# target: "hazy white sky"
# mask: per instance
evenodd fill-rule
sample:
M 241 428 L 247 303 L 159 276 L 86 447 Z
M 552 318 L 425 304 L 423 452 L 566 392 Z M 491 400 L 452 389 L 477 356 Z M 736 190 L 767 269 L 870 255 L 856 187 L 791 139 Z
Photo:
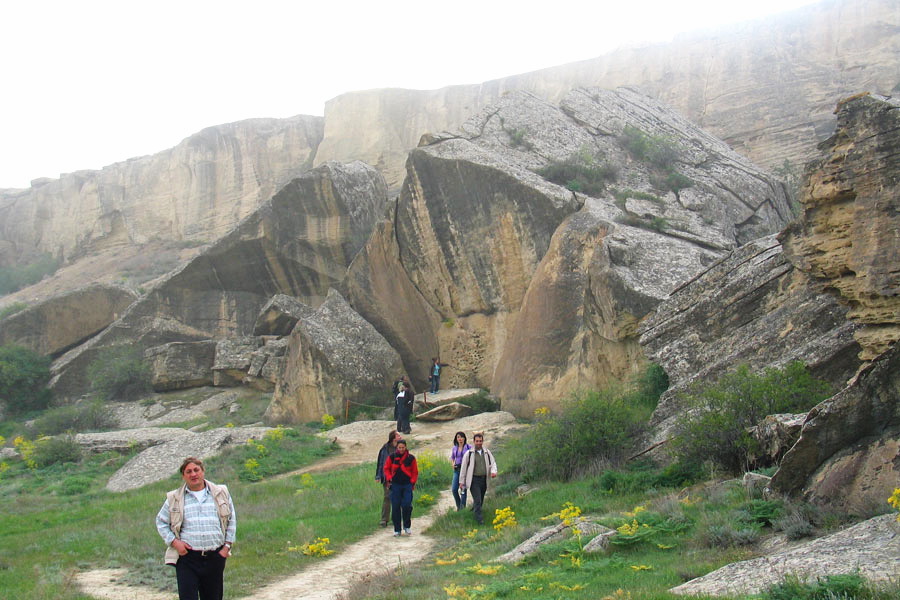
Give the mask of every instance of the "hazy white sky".
M 0 5 L 0 187 L 27 187 L 31 179 L 84 169 L 98 169 L 108 164 L 167 149 L 204 127 L 254 117 L 285 117 L 297 114 L 323 115 L 325 101 L 347 91 L 387 87 L 425 89 L 479 82 L 601 55 L 621 45 L 668 40 L 678 33 L 747 20 L 813 3 L 817 0 L 557 0 L 535 3 L 524 0 L 457 0 L 453 2 L 324 0 L 320 3 L 265 0 L 235 2 L 228 0 L 82 1 L 10 0 Z

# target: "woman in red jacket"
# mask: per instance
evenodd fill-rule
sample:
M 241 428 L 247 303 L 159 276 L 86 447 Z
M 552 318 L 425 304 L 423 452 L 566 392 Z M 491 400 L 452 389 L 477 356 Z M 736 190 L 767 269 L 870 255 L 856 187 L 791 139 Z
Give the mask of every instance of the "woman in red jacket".
M 401 524 L 406 535 L 411 535 L 412 494 L 418 477 L 417 458 L 408 452 L 406 443 L 403 439 L 397 442 L 396 451 L 389 456 L 384 465 L 384 475 L 390 486 L 391 508 L 391 516 L 394 529 L 394 537 L 401 536 Z

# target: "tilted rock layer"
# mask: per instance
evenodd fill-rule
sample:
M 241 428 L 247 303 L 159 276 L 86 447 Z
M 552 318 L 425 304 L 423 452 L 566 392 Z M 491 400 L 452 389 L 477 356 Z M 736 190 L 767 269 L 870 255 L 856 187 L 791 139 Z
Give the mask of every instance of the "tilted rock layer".
M 900 99 L 865 95 L 841 101 L 837 109 L 837 129 L 835 135 L 821 145 L 826 156 L 810 167 L 809 177 L 800 197 L 804 214 L 782 234 L 783 245 L 790 259 L 825 288 L 836 293 L 840 301 L 849 306 L 849 318 L 860 325 L 856 336 L 862 348 L 860 357 L 865 360 L 873 359 L 900 338 Z
M 559 102 L 572 88 L 633 86 L 673 108 L 757 163 L 775 169 L 788 158 L 798 171 L 806 161 L 816 156 L 815 145 L 833 132 L 831 108 L 841 97 L 867 90 L 887 94 L 897 85 L 900 60 L 900 6 L 893 0 L 830 0 L 716 31 L 679 36 L 671 43 L 621 49 L 600 57 L 473 85 L 458 85 L 430 91 L 388 89 L 353 92 L 339 96 L 325 104 L 325 135 L 315 161 L 360 159 L 382 170 L 390 188 L 398 188 L 403 179 L 406 156 L 424 132 L 453 128 L 513 90 L 528 91 L 552 103 Z
M 467 122 L 458 132 L 426 136 L 407 161 L 407 177 L 391 219 L 380 224 L 348 273 L 345 292 L 355 309 L 377 328 L 400 353 L 413 380 L 423 384 L 431 356 L 450 364 L 441 378 L 444 387 L 487 387 L 504 399 L 504 408 L 522 413 L 559 399 L 573 388 L 599 384 L 630 373 L 640 361 L 635 323 L 673 289 L 737 244 L 780 229 L 791 215 L 783 187 L 718 141 L 658 103 L 630 90 L 573 90 L 557 108 L 529 94 L 513 93 Z M 537 170 L 567 164 L 591 165 L 600 181 L 590 197 L 544 179 Z M 689 184 L 673 192 L 660 182 L 661 168 L 626 148 L 629 135 L 669 149 L 668 169 L 686 178 Z
M 136 344 L 144 349 L 173 342 L 194 342 L 252 335 L 260 311 L 274 295 L 287 294 L 314 306 L 323 301 L 330 287 L 340 282 L 352 258 L 364 244 L 375 222 L 383 213 L 387 196 L 383 180 L 374 169 L 358 162 L 344 165 L 327 164 L 306 173 L 291 182 L 231 232 L 156 286 L 130 308 L 124 316 L 97 338 L 62 357 L 53 366 L 55 377 L 52 383 L 59 395 L 66 396 L 84 391 L 84 368 L 100 348 L 120 343 Z M 210 356 L 204 345 L 194 345 L 205 357 Z M 205 367 L 198 363 L 193 370 L 200 375 Z

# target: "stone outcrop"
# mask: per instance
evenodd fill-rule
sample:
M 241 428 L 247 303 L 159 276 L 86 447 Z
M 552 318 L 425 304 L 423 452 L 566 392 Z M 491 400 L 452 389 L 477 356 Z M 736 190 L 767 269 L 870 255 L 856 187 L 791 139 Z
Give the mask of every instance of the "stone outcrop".
M 784 414 L 768 415 L 757 425 L 749 430 L 750 435 L 758 444 L 758 449 L 749 458 L 749 464 L 763 466 L 767 466 L 779 464 L 783 456 L 796 442 L 800 435 L 801 429 L 808 413 L 799 413 L 797 414 Z
M 848 318 L 860 326 L 854 333 L 862 348 L 860 358 L 869 361 L 883 352 L 900 338 L 900 233 L 900 99 L 863 95 L 844 100 L 837 106 L 837 132 L 820 146 L 826 156 L 809 167 L 809 175 L 801 194 L 802 216 L 785 231 L 781 238 L 788 258 L 824 288 L 837 294 L 841 302 L 849 307 Z
M 204 460 L 219 454 L 228 446 L 246 443 L 250 439 L 261 439 L 270 428 L 247 426 L 249 427 L 220 428 L 198 433 L 181 430 L 183 433 L 175 435 L 173 439 L 151 446 L 132 458 L 115 473 L 107 483 L 106 490 L 114 492 L 122 492 L 167 479 L 178 472 L 181 463 L 185 457 L 194 456 Z M 134 432 L 135 437 L 141 432 Z
M 261 310 L 275 294 L 287 294 L 313 306 L 321 303 L 330 287 L 340 281 L 356 252 L 363 246 L 376 219 L 383 215 L 386 193 L 383 181 L 375 170 L 359 162 L 345 165 L 330 164 L 317 168 L 292 181 L 230 233 L 166 278 L 130 307 L 126 314 L 96 338 L 60 358 L 53 366 L 54 378 L 51 384 L 59 396 L 70 397 L 85 392 L 84 370 L 100 348 L 121 343 L 137 344 L 144 349 L 172 342 L 193 342 L 243 337 L 251 334 Z
M 350 269 L 344 289 L 355 309 L 377 328 L 400 353 L 415 384 L 424 384 L 429 356 L 449 363 L 441 380 L 445 387 L 487 387 L 504 400 L 504 407 L 521 414 L 559 399 L 573 388 L 600 384 L 629 373 L 641 358 L 636 336 L 636 322 L 676 287 L 738 244 L 781 228 L 791 216 L 783 187 L 722 144 L 658 103 L 630 90 L 573 90 L 557 108 L 529 94 L 513 93 L 471 119 L 457 132 L 426 136 L 407 162 L 408 175 L 394 211 L 379 226 Z M 548 181 L 536 173 L 543 167 L 580 162 L 605 173 L 606 181 L 589 196 Z M 688 179 L 689 185 L 672 190 L 659 181 L 663 168 L 628 148 L 629 136 L 663 148 L 670 156 L 665 168 Z
M 299 319 L 312 313 L 313 308 L 295 298 L 283 294 L 279 294 L 272 297 L 269 301 L 260 311 L 253 329 L 253 335 L 266 335 L 285 336 L 290 334 Z
M 292 179 L 309 169 L 323 133 L 322 117 L 298 116 L 287 119 L 255 119 L 211 127 L 191 136 L 169 150 L 107 166 L 99 171 L 81 171 L 62 175 L 56 180 L 38 180 L 27 190 L 0 190 L 0 242 L 0 264 L 7 264 L 33 252 L 47 253 L 64 261 L 123 245 L 140 244 L 155 238 L 179 241 L 210 242 L 226 234 Z
M 869 365 L 842 391 L 815 407 L 806 418 L 799 439 L 787 453 L 772 480 L 771 488 L 776 492 L 798 495 L 813 503 L 830 507 L 835 510 L 863 515 L 885 507 L 886 500 L 900 481 L 900 347 L 895 346 Z
M 818 577 L 829 575 L 858 573 L 868 580 L 879 583 L 896 582 L 896 565 L 900 559 L 900 525 L 892 515 L 882 515 L 838 532 L 774 554 L 730 564 L 708 574 L 671 589 L 672 593 L 689 596 L 746 595 L 759 594 L 769 586 L 782 582 L 787 574 L 814 581 Z
M 441 405 L 425 411 L 417 415 L 417 421 L 432 422 L 450 421 L 473 414 L 473 410 L 467 405 L 457 402 L 449 402 L 451 403 Z
M 24 309 L 0 321 L 0 345 L 21 345 L 43 355 L 56 356 L 84 342 L 101 331 L 121 316 L 138 297 L 134 292 L 120 286 L 90 285 L 70 292 L 61 294 Z
M 154 391 L 161 392 L 194 387 L 199 387 L 213 384 L 214 376 L 213 370 L 217 347 L 215 342 L 210 340 L 193 342 L 174 342 L 151 348 L 145 351 L 144 358 L 150 365 L 152 386 Z
M 579 517 L 571 523 L 560 523 L 542 528 L 525 541 L 506 553 L 496 558 L 494 562 L 511 563 L 516 563 L 540 551 L 544 545 L 565 540 L 573 535 L 573 528 L 577 528 L 582 538 L 589 541 L 585 546 L 586 552 L 604 552 L 608 546 L 609 538 L 615 536 L 617 532 L 597 523 L 593 519 L 585 517 Z
M 272 402 L 266 412 L 266 420 L 271 423 L 293 423 L 317 420 L 324 414 L 339 415 L 343 413 L 345 400 L 368 404 L 368 397 L 381 397 L 391 387 L 392 379 L 403 370 L 399 355 L 373 327 L 355 312 L 338 292 L 331 290 L 325 302 L 318 307 L 313 315 L 301 318 L 292 332 Z
M 799 170 L 806 161 L 818 156 L 814 147 L 834 130 L 830 109 L 839 98 L 864 90 L 887 94 L 897 85 L 900 12 L 894 0 L 840 0 L 821 2 L 769 17 L 724 28 L 680 36 L 670 43 L 622 48 L 601 57 L 472 85 L 458 85 L 430 91 L 387 89 L 352 92 L 337 97 L 326 103 L 324 137 L 316 155 L 316 161 L 357 159 L 380 167 L 391 189 L 401 186 L 407 152 L 416 146 L 422 133 L 455 128 L 472 115 L 514 91 L 528 91 L 554 104 L 574 88 L 632 86 L 669 105 L 755 162 L 771 168 L 782 167 L 786 158 Z
M 713 380 L 742 362 L 756 369 L 784 365 L 796 359 L 805 363 L 816 377 L 823 378 L 840 387 L 849 379 L 859 366 L 857 355 L 859 347 L 853 336 L 857 326 L 847 319 L 847 311 L 833 296 L 822 291 L 788 261 L 776 237 L 768 236 L 744 245 L 675 291 L 640 324 L 640 342 L 649 360 L 660 364 L 669 376 L 670 388 L 662 398 L 653 418 L 660 438 L 664 438 L 673 418 L 682 408 L 677 401 L 677 394 L 695 381 Z

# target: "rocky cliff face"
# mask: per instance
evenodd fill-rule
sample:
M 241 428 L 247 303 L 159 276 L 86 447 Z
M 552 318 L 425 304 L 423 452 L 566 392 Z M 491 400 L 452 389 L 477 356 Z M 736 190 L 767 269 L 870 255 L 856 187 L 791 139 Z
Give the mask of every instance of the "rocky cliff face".
M 810 174 L 800 197 L 803 215 L 784 232 L 782 239 L 789 258 L 825 289 L 837 294 L 840 302 L 849 307 L 849 318 L 860 326 L 855 335 L 862 348 L 860 358 L 869 361 L 900 339 L 900 270 L 897 265 L 900 253 L 900 180 L 898 161 L 900 154 L 900 100 L 871 95 L 842 100 L 837 109 L 837 131 L 822 146 L 825 156 L 810 167 Z
M 504 94 L 517 90 L 528 91 L 552 103 L 558 103 L 572 88 L 632 86 L 668 105 L 756 162 L 769 168 L 780 167 L 787 158 L 797 169 L 816 156 L 815 145 L 833 132 L 832 108 L 839 98 L 865 90 L 887 94 L 900 82 L 900 7 L 892 0 L 828 0 L 790 12 L 714 32 L 705 32 L 677 38 L 673 43 L 619 50 L 601 57 L 474 85 L 454 86 L 432 91 L 375 90 L 345 94 L 326 103 L 325 135 L 315 161 L 358 159 L 381 168 L 390 188 L 400 187 L 407 152 L 415 147 L 422 133 L 457 127 L 469 116 L 501 99 Z
M 65 261 L 120 245 L 140 244 L 155 238 L 206 243 L 223 236 L 290 180 L 309 168 L 323 133 L 323 120 L 318 117 L 297 116 L 289 119 L 255 119 L 207 128 L 169 150 L 111 165 L 99 171 L 81 171 L 63 175 L 58 179 L 35 180 L 28 190 L 0 190 L 0 264 L 8 264 L 37 253 L 48 253 Z
M 387 197 L 383 180 L 375 170 L 361 163 L 351 163 L 346 165 L 328 164 L 313 170 L 292 181 L 230 233 L 167 278 L 131 307 L 123 317 L 95 339 L 63 357 L 54 364 L 55 378 L 53 384 L 58 394 L 65 397 L 85 391 L 84 369 L 100 348 L 120 343 L 136 344 L 145 349 L 173 342 L 195 342 L 252 335 L 261 308 L 276 294 L 287 294 L 315 307 L 323 301 L 330 287 L 341 281 L 351 260 L 367 239 L 374 223 L 383 213 Z
M 423 382 L 429 357 L 438 356 L 450 364 L 444 381 L 447 387 L 487 387 L 503 398 L 504 408 L 525 414 L 536 403 L 551 404 L 574 387 L 601 383 L 634 370 L 640 355 L 635 333 L 636 322 L 679 284 L 741 242 L 778 230 L 790 215 L 784 189 L 724 145 L 663 106 L 630 90 L 592 90 L 572 91 L 557 108 L 529 94 L 511 94 L 467 122 L 458 132 L 428 136 L 408 158 L 406 179 L 391 220 L 381 224 L 350 269 L 345 288 L 352 305 L 397 348 L 411 374 Z M 536 172 L 546 168 L 585 168 L 596 180 L 590 196 L 549 181 Z M 672 172 L 684 177 L 685 187 L 671 185 Z M 651 158 L 647 146 L 667 158 Z

